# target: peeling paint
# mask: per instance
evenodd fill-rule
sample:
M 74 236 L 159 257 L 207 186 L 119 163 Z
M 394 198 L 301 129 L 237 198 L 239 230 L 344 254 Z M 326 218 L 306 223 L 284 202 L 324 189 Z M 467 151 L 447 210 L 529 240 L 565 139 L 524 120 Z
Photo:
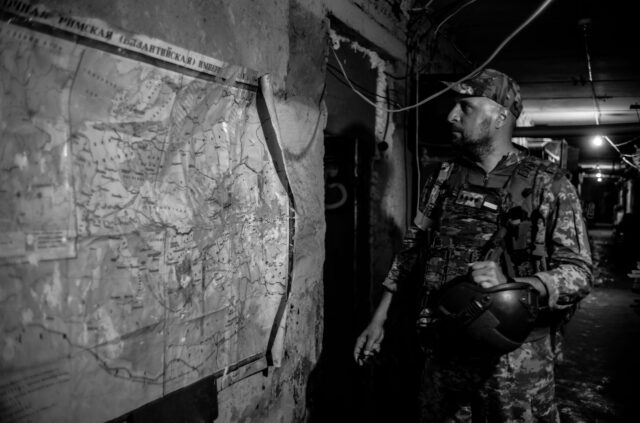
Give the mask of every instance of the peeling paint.
M 22 310 L 21 317 L 22 321 L 22 325 L 25 326 L 29 324 L 33 321 L 34 315 L 33 311 L 30 309 L 24 309 L 26 310 Z
M 120 336 L 119 332 L 117 331 L 113 322 L 108 312 L 104 307 L 101 307 L 96 310 L 95 315 L 99 329 L 99 333 L 100 343 L 106 343 L 104 350 L 105 356 L 111 359 L 115 359 L 121 355 L 124 349 L 124 343 L 121 341 L 116 341 Z
M 291 353 L 280 369 L 269 369 L 268 377 L 260 374 L 237 383 L 219 393 L 218 399 L 245 421 L 300 421 L 305 412 L 305 392 L 306 380 L 320 343 L 322 302 L 322 268 L 324 219 L 322 205 L 322 131 L 327 114 L 321 99 L 324 76 L 325 33 L 316 29 L 327 27 L 320 24 L 326 17 L 319 1 L 303 0 L 299 9 L 316 11 L 303 29 L 309 32 L 295 33 L 300 49 L 295 54 L 290 52 L 289 42 L 293 34 L 286 33 L 291 21 L 288 11 L 296 5 L 298 0 L 271 0 L 260 2 L 249 0 L 227 0 L 220 2 L 188 2 L 180 6 L 163 0 L 159 3 L 118 3 L 118 8 L 95 1 L 62 0 L 54 2 L 85 17 L 94 15 L 127 29 L 169 39 L 196 51 L 205 51 L 228 61 L 272 74 L 277 82 L 289 77 L 288 64 L 294 63 L 301 72 L 291 81 L 301 80 L 294 102 L 290 91 L 277 93 L 290 105 L 291 112 L 283 123 L 292 136 L 287 139 L 288 154 L 286 159 L 295 173 L 292 189 L 301 194 L 307 205 L 296 222 L 296 262 L 291 297 L 301 317 L 292 320 L 291 330 L 283 334 L 285 346 Z M 102 358 L 115 359 L 123 354 L 120 333 L 126 329 L 107 307 L 95 309 L 93 290 L 100 290 L 100 281 L 108 277 L 103 270 L 111 256 L 111 246 L 103 249 L 80 240 L 79 248 L 88 248 L 82 272 L 67 272 L 64 267 L 55 269 L 46 282 L 34 288 L 34 300 L 45 306 L 64 306 L 68 289 L 81 294 L 80 299 L 88 304 L 73 304 L 78 313 L 92 314 L 92 325 L 80 324 L 73 334 L 73 342 L 85 345 L 101 344 L 99 353 Z M 34 306 L 33 310 L 21 310 L 19 316 L 24 322 L 39 318 L 39 310 Z M 0 350 L 3 355 L 19 354 L 3 344 Z M 190 276 L 179 280 L 183 288 L 194 283 Z M 140 189 L 139 196 L 144 197 L 145 191 L 155 189 L 150 183 Z M 25 166 L 42 164 L 29 156 Z M 220 421 L 239 421 L 226 419 L 222 408 Z M 230 166 L 229 157 L 223 157 L 227 170 Z M 143 19 L 131 20 L 136 11 Z M 67 157 L 69 145 L 65 144 L 63 156 Z M 205 289 L 214 289 L 216 284 L 212 283 Z M 32 264 L 39 264 L 34 254 Z M 386 89 L 386 85 L 380 85 L 380 90 Z M 42 165 L 51 167 L 51 162 Z
M 88 327 L 87 325 L 83 323 L 82 326 L 82 332 L 80 333 L 79 340 L 82 345 L 88 345 L 90 340 L 89 335 Z
M 28 165 L 28 158 L 26 154 L 27 153 L 19 153 L 15 155 L 14 161 L 15 165 L 21 170 L 24 170 Z
M 235 25 L 236 23 L 235 15 L 234 14 L 232 8 L 228 8 L 227 10 L 229 15 L 230 21 L 232 25 Z
M 12 361 L 16 354 L 16 343 L 13 338 L 5 337 L 3 338 L 4 344 L 2 351 L 2 359 L 4 362 L 8 362 Z
M 28 263 L 33 266 L 37 266 L 39 263 L 39 255 L 35 253 L 29 253 L 31 254 L 27 254 L 26 258 Z
M 341 42 L 347 45 L 354 51 L 361 53 L 369 59 L 371 69 L 377 70 L 376 89 L 375 131 L 374 131 L 377 142 L 385 141 L 388 145 L 389 154 L 393 146 L 393 133 L 395 129 L 391 116 L 383 109 L 391 109 L 390 102 L 383 100 L 388 97 L 387 92 L 387 87 L 388 81 L 385 72 L 387 64 L 376 52 L 362 46 L 357 42 L 337 34 L 334 30 L 330 30 L 330 36 L 332 43 L 334 49 L 339 49 Z
M 45 285 L 43 291 L 44 300 L 47 305 L 52 308 L 60 309 L 63 301 L 62 296 L 63 287 L 62 286 L 60 271 L 58 262 L 55 262 L 51 282 Z

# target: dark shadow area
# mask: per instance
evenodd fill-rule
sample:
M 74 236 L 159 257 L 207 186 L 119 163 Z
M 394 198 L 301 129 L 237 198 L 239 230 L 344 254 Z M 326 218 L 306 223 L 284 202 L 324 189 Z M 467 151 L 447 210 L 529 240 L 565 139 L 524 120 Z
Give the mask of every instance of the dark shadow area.
M 382 293 L 381 281 L 371 275 L 372 262 L 370 241 L 371 233 L 370 216 L 378 216 L 383 220 L 374 226 L 399 245 L 402 233 L 391 218 L 374 208 L 375 202 L 370 201 L 373 148 L 372 135 L 367 133 L 365 128 L 357 126 L 349 129 L 342 137 L 325 137 L 325 212 L 327 227 L 325 238 L 326 256 L 324 270 L 324 326 L 322 350 L 319 361 L 310 376 L 307 395 L 311 422 L 325 422 L 335 418 L 338 409 L 341 420 L 378 422 L 401 421 L 417 421 L 417 391 L 421 367 L 414 326 L 417 313 L 418 280 L 408 281 L 395 299 L 387 321 L 381 353 L 365 366 L 358 367 L 353 358 L 353 350 L 357 336 L 367 325 Z M 386 171 L 377 164 L 376 173 L 384 175 Z M 396 245 L 387 247 L 395 249 Z
M 373 421 L 382 423 L 395 421 L 400 422 L 419 422 L 418 392 L 423 364 L 415 327 L 418 311 L 418 272 L 414 270 L 414 274 L 401 290 L 396 293 L 385 327 L 385 336 L 380 355 L 371 365 L 374 376 L 374 399 L 377 409 L 377 413 Z
M 368 293 L 363 301 L 362 293 L 370 290 L 369 208 L 370 202 L 371 166 L 374 145 L 375 109 L 367 105 L 348 88 L 337 73 L 327 72 L 325 98 L 328 114 L 325 136 L 325 256 L 323 284 L 324 290 L 324 322 L 322 349 L 318 362 L 310 374 L 307 391 L 309 422 L 327 422 L 337 418 L 347 421 L 366 421 L 372 418 L 364 406 L 363 400 L 371 397 L 371 385 L 364 380 L 352 357 L 352 352 L 363 309 L 370 310 Z M 371 69 L 368 57 L 354 50 L 345 41 L 337 52 L 338 56 L 349 75 L 355 75 L 353 83 L 368 93 L 375 91 L 377 73 Z M 328 55 L 328 68 L 337 69 L 338 65 L 334 56 Z M 340 24 L 331 20 L 332 28 Z M 348 30 L 340 26 L 342 32 Z
M 387 143 L 377 141 L 374 133 L 376 118 L 375 110 L 352 92 L 343 77 L 334 55 L 329 53 L 325 100 L 329 114 L 325 131 L 325 214 L 326 222 L 324 280 L 324 329 L 321 355 L 309 378 L 307 393 L 309 422 L 345 421 L 364 422 L 415 421 L 415 398 L 420 366 L 416 366 L 416 347 L 413 340 L 415 315 L 407 304 L 414 304 L 416 296 L 403 289 L 390 313 L 381 354 L 370 364 L 360 367 L 354 362 L 353 351 L 356 340 L 369 321 L 382 293 L 380 274 L 387 271 L 391 263 L 391 255 L 400 243 L 402 231 L 391 217 L 386 215 L 379 205 L 392 170 L 404 173 L 403 169 L 389 169 L 388 159 L 381 159 Z M 353 84 L 375 102 L 377 70 L 372 68 L 369 56 L 344 42 L 336 52 Z M 356 34 L 332 20 L 331 26 L 366 47 Z
M 637 420 L 638 385 L 640 381 L 640 366 L 637 359 L 640 355 L 640 317 L 636 311 L 640 295 L 631 292 L 631 282 L 627 277 L 623 264 L 633 255 L 640 260 L 640 253 L 636 250 L 620 256 L 621 247 L 612 228 L 590 229 L 590 234 L 594 264 L 595 286 L 591 294 L 585 299 L 567 327 L 563 351 L 564 359 L 557 364 L 557 395 L 563 422 L 624 422 Z
M 382 281 L 401 242 L 403 229 L 379 206 L 388 195 L 387 181 L 393 180 L 392 172 L 404 172 L 403 177 L 409 178 L 404 203 L 411 211 L 415 206 L 415 186 L 421 182 L 414 178 L 414 173 L 391 166 L 385 152 L 389 145 L 374 136 L 376 118 L 375 110 L 352 92 L 333 54 L 328 54 L 325 102 L 329 113 L 325 133 L 325 214 L 326 220 L 324 282 L 324 326 L 322 351 L 318 363 L 310 375 L 307 394 L 310 422 L 327 422 L 339 417 L 340 421 L 395 422 L 418 421 L 417 395 L 422 367 L 422 361 L 416 335 L 415 324 L 418 311 L 422 269 L 419 265 L 395 296 L 385 327 L 385 335 L 380 354 L 364 367 L 357 367 L 353 357 L 353 350 L 357 338 L 367 325 L 382 294 Z M 376 89 L 377 70 L 372 69 L 369 57 L 345 41 L 335 52 L 354 86 L 374 102 L 379 95 Z M 420 140 L 421 144 L 428 142 L 431 156 L 436 161 L 450 150 L 448 143 L 442 141 L 446 128 L 446 112 L 451 108 L 452 96 L 444 96 L 422 108 L 419 119 L 424 128 L 425 140 Z M 367 41 L 332 18 L 331 26 L 342 35 L 369 49 Z M 438 80 L 425 81 L 425 91 L 435 91 L 444 85 Z M 410 162 L 415 144 L 407 138 L 406 160 Z M 416 121 L 410 117 L 400 126 L 413 129 Z M 404 148 L 401 143 L 393 148 Z
M 325 136 L 325 215 L 327 227 L 325 235 L 324 292 L 324 325 L 322 351 L 319 360 L 310 377 L 308 395 L 311 422 L 325 422 L 335 418 L 337 410 L 340 410 L 340 417 L 352 421 L 371 417 L 361 406 L 372 388 L 363 382 L 361 371 L 356 365 L 352 357 L 352 351 L 364 310 L 370 310 L 368 296 L 363 300 L 362 292 L 369 292 L 370 271 L 369 242 L 369 190 L 373 137 L 366 127 L 356 124 L 339 136 Z

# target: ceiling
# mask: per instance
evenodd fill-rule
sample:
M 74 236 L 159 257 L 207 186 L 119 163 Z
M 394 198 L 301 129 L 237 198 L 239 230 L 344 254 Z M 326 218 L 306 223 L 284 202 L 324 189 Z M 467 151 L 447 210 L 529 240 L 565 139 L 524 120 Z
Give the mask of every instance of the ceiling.
M 619 147 L 620 153 L 634 153 L 635 127 L 640 125 L 640 51 L 637 45 L 639 37 L 636 29 L 637 15 L 634 11 L 635 1 L 613 0 L 604 1 L 588 0 L 553 0 L 536 18 L 510 41 L 487 66 L 507 73 L 520 84 L 525 114 L 536 127 L 564 125 L 625 125 L 624 133 L 609 136 L 614 144 L 632 141 Z M 447 21 L 448 26 L 442 30 L 455 44 L 473 66 L 483 63 L 505 39 L 535 11 L 546 0 L 435 0 L 422 2 L 433 10 L 435 18 L 444 19 L 461 6 L 467 4 Z M 571 145 L 580 149 L 581 160 L 616 160 L 621 155 L 608 144 L 598 149 L 590 146 L 590 138 L 583 133 L 566 133 L 562 137 Z

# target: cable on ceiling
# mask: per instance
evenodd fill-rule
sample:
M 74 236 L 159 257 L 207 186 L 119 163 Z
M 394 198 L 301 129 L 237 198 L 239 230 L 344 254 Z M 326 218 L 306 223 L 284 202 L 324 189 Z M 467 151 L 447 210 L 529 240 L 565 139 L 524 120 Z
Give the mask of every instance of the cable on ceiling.
M 352 80 L 353 85 L 359 89 L 363 94 L 368 94 L 370 99 L 372 99 L 371 97 L 383 99 L 388 103 L 398 107 L 403 107 L 399 102 L 392 99 L 389 95 L 385 96 L 376 93 L 371 91 L 364 87 L 360 84 Z M 340 72 L 338 67 L 334 66 L 330 63 L 327 63 L 327 69 L 330 75 L 336 78 L 337 81 L 344 85 L 348 87 L 349 86 Z M 387 93 L 391 93 L 393 90 L 387 89 Z
M 615 150 L 620 156 L 623 161 L 630 166 L 640 171 L 640 167 L 634 163 L 638 161 L 640 155 L 637 153 L 632 155 L 622 154 L 618 147 L 613 142 L 608 136 L 603 136 L 603 137 Z M 634 162 L 630 161 L 627 157 L 631 157 Z
M 439 32 L 442 26 L 462 10 L 478 0 L 467 0 L 467 1 L 458 6 L 454 11 L 447 16 L 437 25 L 435 30 L 430 37 L 428 46 L 426 50 L 428 56 L 427 59 L 427 64 L 432 63 L 435 56 L 437 47 L 437 43 L 439 36 Z M 472 64 L 461 52 L 452 41 L 452 44 L 456 50 L 463 58 L 467 63 Z M 422 74 L 427 66 L 425 65 L 417 72 Z
M 634 142 L 640 139 L 640 136 L 636 136 L 626 141 L 619 143 L 615 144 L 617 148 Z
M 478 0 L 469 0 L 464 3 L 460 5 L 460 6 L 444 19 L 439 23 L 434 32 L 433 36 L 436 37 L 441 27 L 448 21 L 466 7 Z
M 489 57 L 481 64 L 472 71 L 463 77 L 439 91 L 412 105 L 395 109 L 390 109 L 379 105 L 369 99 L 355 88 L 351 82 L 334 48 L 331 49 L 337 61 L 341 71 L 353 92 L 363 99 L 367 103 L 380 110 L 390 113 L 396 113 L 410 110 L 418 107 L 438 97 L 450 89 L 457 84 L 472 77 L 481 72 L 495 57 L 506 45 L 513 38 L 534 20 L 553 0 L 544 0 L 540 6 L 519 26 L 501 42 Z
M 588 80 L 590 84 L 591 91 L 595 109 L 595 119 L 596 125 L 600 125 L 600 120 L 601 112 L 596 92 L 594 83 L 592 70 L 591 59 L 589 48 L 588 37 L 588 27 L 589 21 L 585 21 L 582 26 L 583 28 L 583 33 L 585 48 L 586 63 L 587 67 L 588 75 Z
M 588 75 L 588 80 L 590 84 L 595 110 L 595 119 L 596 125 L 600 125 L 600 120 L 601 112 L 595 88 L 591 63 L 591 58 L 588 40 L 588 29 L 589 21 L 587 20 L 582 24 L 585 47 L 585 52 Z M 624 154 L 620 151 L 619 146 L 614 143 L 609 137 L 605 135 L 603 137 L 608 143 L 619 155 L 622 160 L 628 165 L 640 171 L 640 167 L 635 164 L 638 160 L 638 153 L 632 155 Z M 630 160 L 626 157 L 631 157 L 633 161 Z

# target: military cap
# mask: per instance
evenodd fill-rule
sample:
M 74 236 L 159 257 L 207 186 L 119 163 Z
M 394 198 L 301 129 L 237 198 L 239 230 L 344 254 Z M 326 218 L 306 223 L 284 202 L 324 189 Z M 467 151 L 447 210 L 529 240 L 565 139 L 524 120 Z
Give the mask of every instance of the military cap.
M 453 91 L 464 95 L 476 97 L 485 97 L 490 99 L 506 108 L 517 118 L 520 114 L 522 110 L 522 101 L 518 84 L 506 74 L 493 69 L 485 69 L 470 78 L 458 83 L 447 83 Z

